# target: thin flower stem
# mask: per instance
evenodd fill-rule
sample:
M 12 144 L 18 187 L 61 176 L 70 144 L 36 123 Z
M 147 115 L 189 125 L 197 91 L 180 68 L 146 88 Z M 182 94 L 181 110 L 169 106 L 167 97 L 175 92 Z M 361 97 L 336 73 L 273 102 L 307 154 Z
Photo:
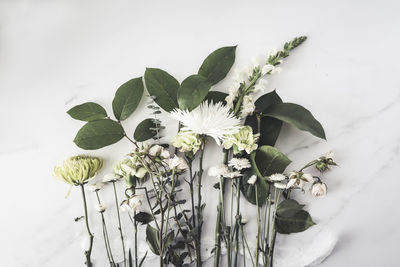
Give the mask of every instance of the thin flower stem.
M 111 267 L 115 266 L 115 262 L 112 255 L 111 247 L 109 241 L 108 233 L 105 221 L 104 215 L 101 211 L 100 213 L 102 221 L 102 226 L 104 242 L 105 242 L 105 247 L 109 261 Z M 96 197 L 97 197 L 98 205 L 102 205 L 99 195 L 98 191 L 95 191 Z
M 114 193 L 115 202 L 117 214 L 118 222 L 118 229 L 120 233 L 120 235 L 122 246 L 124 262 L 124 267 L 126 267 L 126 256 L 124 240 L 121 223 L 119 207 L 118 199 L 116 189 L 115 181 L 112 181 Z
M 137 247 L 138 241 L 137 226 L 136 215 L 136 211 L 134 211 L 134 216 L 133 220 L 134 226 L 134 234 L 135 250 L 134 248 L 135 254 L 135 267 L 138 267 L 138 251 Z
M 255 267 L 256 267 L 251 251 L 246 238 L 244 232 L 243 225 L 241 226 L 242 232 L 242 238 L 245 244 L 251 260 L 252 261 L 252 265 Z
M 239 227 L 241 222 L 240 205 L 240 178 L 236 178 L 236 220 L 235 233 L 236 231 L 235 240 L 235 249 L 234 266 L 237 267 L 238 258 L 239 244 Z
M 273 258 L 275 243 L 277 233 L 275 228 L 275 224 L 276 212 L 278 204 L 279 198 L 280 198 L 281 190 L 277 190 L 275 187 L 275 190 L 274 209 L 272 220 L 272 230 L 271 234 L 270 243 L 269 248 L 270 246 L 269 253 L 269 261 L 270 267 L 273 267 Z
M 243 224 L 241 223 L 239 227 L 240 227 L 241 236 L 242 240 L 242 244 L 243 258 L 243 267 L 246 267 L 246 256 L 245 243 L 244 239 L 245 239 L 243 228 Z M 251 257 L 251 254 L 250 255 Z
M 227 245 L 228 253 L 228 266 L 231 267 L 232 265 L 232 251 L 233 233 L 233 208 L 234 190 L 234 186 L 233 179 L 231 179 L 231 190 L 230 209 L 230 226 L 229 230 L 228 247 Z
M 265 262 L 266 266 L 268 266 L 269 260 L 269 248 L 270 250 L 269 243 L 269 237 L 270 225 L 270 221 L 271 203 L 270 194 L 269 192 L 267 199 L 267 201 L 266 208 L 268 212 L 267 214 L 266 221 L 267 225 L 264 238 L 265 240 L 265 247 L 266 245 L 264 252 L 265 258 Z
M 215 233 L 215 246 L 214 263 L 214 267 L 219 267 L 219 262 L 221 251 L 221 228 L 225 228 L 226 226 L 225 222 L 224 205 L 225 178 L 221 177 L 220 176 L 219 201 L 217 208 L 217 219 Z M 224 159 L 223 163 L 226 164 L 228 163 L 229 155 L 229 150 L 224 150 Z
M 257 186 L 255 186 L 255 192 L 257 211 L 257 228 L 256 245 L 255 262 L 256 265 L 254 266 L 257 267 L 259 264 L 259 260 L 260 242 L 260 211 L 258 199 L 258 193 Z
M 89 223 L 86 198 L 85 194 L 84 185 L 85 184 L 81 184 L 81 189 L 83 201 L 84 211 L 85 216 L 85 220 L 87 231 L 89 238 L 89 247 L 84 253 L 86 258 L 86 262 L 85 263 L 87 267 L 91 267 L 93 266 L 91 260 L 91 254 L 93 245 L 93 241 L 94 237 L 90 230 Z
M 202 140 L 202 147 L 200 152 L 199 163 L 198 177 L 197 192 L 197 200 L 198 198 L 197 209 L 198 214 L 197 217 L 197 223 L 198 231 L 196 239 L 197 239 L 197 243 L 196 250 L 197 250 L 196 257 L 197 257 L 196 261 L 196 265 L 197 267 L 201 267 L 202 266 L 201 255 L 201 241 L 202 219 L 202 200 L 201 191 L 202 185 L 203 163 L 203 159 L 205 147 L 205 143 L 206 139 L 203 135 Z

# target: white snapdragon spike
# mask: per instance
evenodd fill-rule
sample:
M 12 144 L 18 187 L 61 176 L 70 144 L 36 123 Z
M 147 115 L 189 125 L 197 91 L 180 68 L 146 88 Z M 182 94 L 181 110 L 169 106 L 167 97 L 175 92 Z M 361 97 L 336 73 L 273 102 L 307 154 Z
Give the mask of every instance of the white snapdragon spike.
M 244 158 L 233 158 L 229 161 L 228 166 L 232 167 L 237 170 L 239 170 L 246 169 L 251 167 L 250 161 L 248 159 Z
M 269 73 L 270 74 L 278 73 L 279 74 L 282 70 L 282 68 L 281 67 L 277 67 L 273 65 L 269 64 L 265 65 L 262 69 L 262 74 L 263 76 Z
M 112 173 L 108 173 L 110 174 L 106 174 L 103 178 L 102 181 L 105 183 L 110 182 L 114 182 L 121 178 L 122 178 L 122 176 Z
M 247 180 L 248 184 L 253 185 L 255 184 L 257 180 L 257 176 L 256 175 L 252 175 L 248 180 L 248 182 Z
M 238 171 L 231 171 L 233 172 L 228 172 L 223 175 L 225 178 L 233 179 L 234 178 L 242 176 L 242 174 Z
M 125 212 L 128 211 L 136 211 L 140 206 L 141 208 L 143 196 L 141 195 L 134 195 L 128 199 L 123 201 L 120 205 L 120 209 Z
M 99 213 L 103 213 L 106 209 L 107 208 L 103 205 L 102 204 L 98 204 L 96 207 L 96 209 Z
M 302 175 L 302 178 L 306 180 L 308 181 L 306 182 L 313 183 L 314 181 L 314 179 L 312 175 L 307 173 L 306 173 Z
M 208 173 L 209 176 L 216 177 L 225 176 L 229 171 L 228 167 L 224 164 L 221 163 L 221 164 L 216 165 L 209 168 Z
M 271 181 L 276 182 L 280 182 L 286 179 L 286 178 L 283 174 L 277 173 L 276 174 L 272 174 L 269 178 Z
M 173 118 L 179 121 L 184 125 L 181 130 L 184 131 L 212 137 L 219 146 L 225 138 L 224 135 L 237 133 L 241 127 L 241 123 L 240 119 L 235 117 L 230 111 L 230 108 L 226 106 L 221 102 L 216 103 L 205 101 L 192 111 L 184 110 L 186 111 L 176 109 L 170 113 Z
M 104 187 L 104 183 L 100 182 L 96 182 L 98 183 L 89 184 L 87 187 L 90 191 L 95 192 L 99 191 L 100 190 Z
M 253 99 L 251 95 L 245 95 L 243 98 L 242 108 L 241 112 L 241 116 L 242 118 L 246 118 L 247 116 L 252 115 L 255 109 L 255 104 L 253 103 Z
M 326 184 L 321 182 L 318 182 L 313 184 L 310 190 L 312 195 L 316 197 L 318 197 L 326 195 L 327 191 L 327 187 Z
M 175 155 L 174 156 L 174 157 L 169 159 L 169 160 L 168 164 L 170 169 L 179 172 L 185 171 L 188 167 L 184 159 Z
M 277 189 L 286 189 L 287 187 L 287 185 L 283 183 L 279 182 L 275 182 L 274 185 Z

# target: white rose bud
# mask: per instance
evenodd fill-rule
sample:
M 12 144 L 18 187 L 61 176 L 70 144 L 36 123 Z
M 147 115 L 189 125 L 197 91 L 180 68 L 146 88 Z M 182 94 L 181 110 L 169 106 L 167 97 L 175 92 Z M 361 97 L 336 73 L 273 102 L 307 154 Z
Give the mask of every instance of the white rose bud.
M 247 180 L 248 184 L 253 185 L 255 184 L 257 180 L 257 176 L 256 175 L 252 175 L 248 180 L 248 182 Z
M 316 197 L 318 197 L 326 195 L 327 191 L 327 187 L 325 183 L 319 182 L 315 183 L 314 183 L 311 188 L 311 194 Z

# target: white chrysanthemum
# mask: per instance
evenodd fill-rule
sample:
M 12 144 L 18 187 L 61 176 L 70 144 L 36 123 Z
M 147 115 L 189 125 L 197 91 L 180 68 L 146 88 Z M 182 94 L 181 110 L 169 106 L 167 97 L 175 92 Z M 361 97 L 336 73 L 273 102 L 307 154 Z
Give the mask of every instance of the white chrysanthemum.
M 225 106 L 221 102 L 215 103 L 205 101 L 192 111 L 175 109 L 171 114 L 172 118 L 180 121 L 185 126 L 180 130 L 184 131 L 212 137 L 219 146 L 224 139 L 224 135 L 237 133 L 241 126 L 240 119 L 236 118 L 230 111 L 229 107 Z
M 240 170 L 252 167 L 248 159 L 244 158 L 232 158 L 229 162 L 229 164 L 227 164 L 237 170 Z
M 286 178 L 283 174 L 275 173 L 277 174 L 272 174 L 269 178 L 271 181 L 276 182 L 280 182 L 286 179 Z
M 228 172 L 223 175 L 225 178 L 229 178 L 231 179 L 242 176 L 242 174 L 238 171 L 230 171 L 232 172 Z
M 229 172 L 229 171 L 228 167 L 224 164 L 221 163 L 221 164 L 216 165 L 209 168 L 208 173 L 209 176 L 216 177 L 224 176 L 225 174 Z

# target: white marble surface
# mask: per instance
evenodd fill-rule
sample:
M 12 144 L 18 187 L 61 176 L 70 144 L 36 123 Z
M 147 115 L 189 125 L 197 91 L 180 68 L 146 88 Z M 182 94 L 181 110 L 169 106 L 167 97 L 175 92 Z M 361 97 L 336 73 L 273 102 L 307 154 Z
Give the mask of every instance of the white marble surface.
M 72 154 L 83 152 L 72 143 L 75 134 L 82 124 L 69 118 L 65 112 L 74 105 L 92 100 L 105 106 L 111 114 L 111 100 L 117 87 L 128 79 L 142 75 L 146 66 L 163 68 L 180 80 L 195 72 L 206 55 L 220 46 L 238 44 L 236 66 L 247 64 L 253 56 L 265 55 L 271 48 L 279 48 L 284 41 L 301 34 L 307 35 L 310 39 L 286 60 L 283 73 L 270 79 L 269 90 L 276 88 L 284 100 L 301 104 L 310 109 L 326 128 L 328 142 L 322 141 L 286 125 L 277 146 L 294 161 L 291 168 L 297 168 L 311 158 L 333 149 L 340 167 L 325 177 L 330 190 L 328 196 L 317 200 L 299 193 L 298 198 L 305 202 L 318 225 L 309 231 L 278 240 L 278 259 L 282 266 L 292 266 L 286 260 L 297 257 L 299 265 L 319 262 L 318 258 L 338 239 L 332 254 L 318 266 L 324 267 L 343 266 L 399 266 L 398 259 L 400 214 L 398 209 L 400 129 L 399 28 L 400 3 L 393 0 L 371 1 L 324 1 L 316 0 L 294 1 L 51 1 L 1 0 L 0 5 L 0 154 L 1 177 L 0 196 L 1 209 L 0 244 L 1 266 L 23 267 L 83 266 L 82 241 L 83 225 L 73 222 L 74 217 L 82 215 L 79 191 L 75 191 L 65 200 L 67 186 L 51 177 L 52 166 Z M 116 145 L 92 153 L 106 158 L 106 172 L 114 160 L 130 150 L 129 142 L 121 141 Z M 206 214 L 213 225 L 216 191 L 210 191 Z M 131 133 L 136 123 L 146 114 L 143 101 L 141 110 L 126 122 L 126 126 Z M 100 239 L 96 239 L 95 255 L 99 261 L 104 257 Z M 222 90 L 229 82 L 229 77 L 227 82 L 216 87 Z M 255 216 L 250 209 L 247 217 Z M 111 221 L 114 214 L 110 211 L 108 215 Z M 171 128 L 167 138 L 176 130 Z M 175 122 L 165 119 L 170 126 Z

